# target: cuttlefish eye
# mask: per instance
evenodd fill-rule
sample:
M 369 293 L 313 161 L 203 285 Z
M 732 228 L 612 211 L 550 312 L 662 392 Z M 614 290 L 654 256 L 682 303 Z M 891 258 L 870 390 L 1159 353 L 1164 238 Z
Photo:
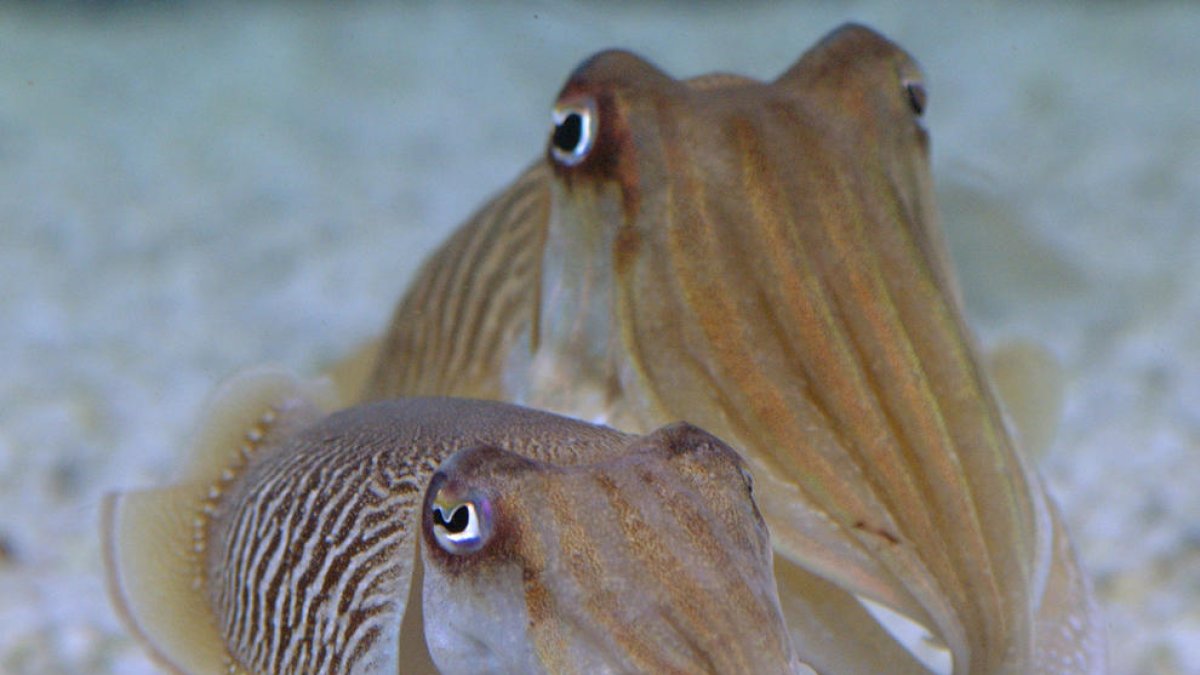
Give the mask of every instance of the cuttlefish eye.
M 557 162 L 566 166 L 574 166 L 584 160 L 593 148 L 597 129 L 596 109 L 594 101 L 589 98 L 568 102 L 562 102 L 555 106 L 552 112 L 554 127 L 550 143 L 551 154 Z
M 927 93 L 923 83 L 916 81 L 906 81 L 904 84 L 905 91 L 911 109 L 916 116 L 921 116 L 926 108 L 927 104 Z
M 482 548 L 491 535 L 491 508 L 486 498 L 475 497 L 464 500 L 456 500 L 445 494 L 447 490 L 441 489 L 437 494 L 431 506 L 431 515 L 434 537 L 441 548 L 450 554 L 461 555 L 475 552 Z

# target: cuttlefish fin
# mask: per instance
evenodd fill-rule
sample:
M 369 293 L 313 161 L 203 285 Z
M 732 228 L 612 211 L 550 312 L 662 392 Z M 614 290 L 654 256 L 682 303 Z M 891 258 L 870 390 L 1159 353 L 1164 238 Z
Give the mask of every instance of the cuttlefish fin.
M 1085 673 L 1104 673 L 1108 671 L 1105 629 L 1102 624 L 1103 618 L 1095 601 L 1090 580 L 1076 561 L 1079 557 L 1074 553 L 1059 507 L 1050 500 L 1049 508 L 1053 529 L 1053 551 L 1049 578 L 1036 613 L 1034 655 L 1030 672 L 1039 675 L 1062 672 Z
M 166 488 L 113 493 L 105 497 L 102 510 L 102 539 L 109 594 L 124 623 L 161 666 L 175 673 L 235 672 L 211 609 L 205 585 L 206 522 L 220 487 L 234 477 L 252 453 L 277 442 L 325 415 L 337 399 L 329 382 L 306 383 L 279 369 L 261 368 L 232 377 L 212 394 L 197 427 L 181 479 Z
M 1046 576 L 1038 586 L 1042 591 L 1035 608 L 1034 653 L 1030 673 L 1072 672 L 1107 672 L 1107 660 L 1102 619 L 1087 577 L 1079 565 L 1064 523 L 1062 513 L 1053 499 L 1045 499 L 1039 510 L 1046 514 L 1041 528 L 1049 531 L 1045 546 L 1049 547 Z M 986 361 L 991 380 L 1027 460 L 1036 461 L 1049 450 L 1061 419 L 1065 396 L 1065 373 L 1059 361 L 1042 346 L 1023 340 L 1014 340 L 999 345 L 987 354 Z
M 1016 339 L 1001 344 L 990 350 L 986 357 L 987 367 L 994 387 L 1010 421 L 1011 430 L 1028 458 L 1036 461 L 1046 454 L 1054 439 L 1061 420 L 1065 395 L 1065 375 L 1061 364 L 1045 347 L 1029 341 Z

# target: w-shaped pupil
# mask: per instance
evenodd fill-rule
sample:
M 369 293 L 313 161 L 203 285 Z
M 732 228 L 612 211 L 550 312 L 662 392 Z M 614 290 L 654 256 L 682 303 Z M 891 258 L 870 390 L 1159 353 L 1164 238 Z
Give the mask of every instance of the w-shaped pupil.
M 556 126 L 552 140 L 553 144 L 564 152 L 575 152 L 582 138 L 583 126 L 582 116 L 577 113 L 569 113 L 563 121 Z
M 444 517 L 441 508 L 435 507 L 433 515 L 434 524 L 443 527 L 451 533 L 460 533 L 466 530 L 469 523 L 469 512 L 465 505 L 459 505 L 452 511 L 448 522 Z

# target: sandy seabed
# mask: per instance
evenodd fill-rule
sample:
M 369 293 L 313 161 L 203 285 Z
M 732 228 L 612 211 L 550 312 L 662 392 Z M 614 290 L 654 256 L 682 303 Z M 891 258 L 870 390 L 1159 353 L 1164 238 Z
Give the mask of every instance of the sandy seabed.
M 852 18 L 878 27 L 917 56 L 927 72 L 938 195 L 974 325 L 987 345 L 1018 336 L 1046 343 L 1067 368 L 1065 422 L 1041 469 L 1064 509 L 1107 616 L 1115 673 L 1200 673 L 1200 264 L 1200 4 L 862 3 L 803 6 L 701 4 L 683 13 L 667 3 L 599 9 L 558 3 L 488 6 L 358 3 L 335 9 L 312 3 L 220 3 L 0 5 L 0 425 L 0 671 L 8 673 L 138 673 L 152 670 L 119 625 L 102 590 L 96 505 L 107 490 L 160 484 L 176 472 L 201 403 L 214 384 L 240 368 L 270 360 L 310 374 L 380 329 L 418 261 L 485 197 L 502 186 L 541 151 L 548 128 L 548 105 L 567 73 L 585 56 L 608 45 L 633 48 L 679 77 L 719 69 L 772 78 L 833 26 Z

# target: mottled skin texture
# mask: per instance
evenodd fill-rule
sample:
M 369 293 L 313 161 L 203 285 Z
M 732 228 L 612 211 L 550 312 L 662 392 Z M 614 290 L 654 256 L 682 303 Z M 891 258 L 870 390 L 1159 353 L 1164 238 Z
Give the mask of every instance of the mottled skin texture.
M 428 643 L 440 665 L 453 672 L 807 672 L 795 657 L 775 590 L 768 533 L 752 497 L 750 477 L 738 455 L 715 437 L 683 423 L 643 436 L 503 403 L 442 398 L 413 398 L 360 405 L 328 415 L 314 389 L 276 372 L 255 372 L 224 385 L 206 420 L 182 481 L 162 489 L 112 495 L 105 507 L 106 558 L 114 600 L 126 622 L 159 663 L 172 672 L 333 673 L 432 672 Z M 449 483 L 487 493 L 494 504 L 495 528 L 488 545 L 470 555 L 449 555 L 429 533 L 429 499 L 422 497 L 431 478 L 434 491 Z M 421 583 L 421 557 L 432 567 Z
M 378 347 L 363 396 L 460 395 L 508 400 L 642 432 L 684 418 L 728 440 L 742 451 L 757 480 L 757 501 L 771 527 L 782 598 L 802 659 L 837 672 L 899 672 L 921 668 L 874 626 L 854 597 L 872 598 L 924 625 L 951 652 L 956 672 L 1092 672 L 1103 668 L 1103 642 L 1087 585 L 1040 481 L 1017 450 L 964 322 L 932 197 L 928 136 L 920 117 L 929 102 L 920 71 L 908 53 L 867 28 L 850 25 L 833 32 L 772 83 L 723 74 L 679 82 L 628 52 L 604 52 L 584 62 L 569 78 L 556 103 L 558 111 L 586 110 L 596 134 L 583 157 L 564 163 L 552 137 L 545 156 L 471 219 L 423 265 Z

